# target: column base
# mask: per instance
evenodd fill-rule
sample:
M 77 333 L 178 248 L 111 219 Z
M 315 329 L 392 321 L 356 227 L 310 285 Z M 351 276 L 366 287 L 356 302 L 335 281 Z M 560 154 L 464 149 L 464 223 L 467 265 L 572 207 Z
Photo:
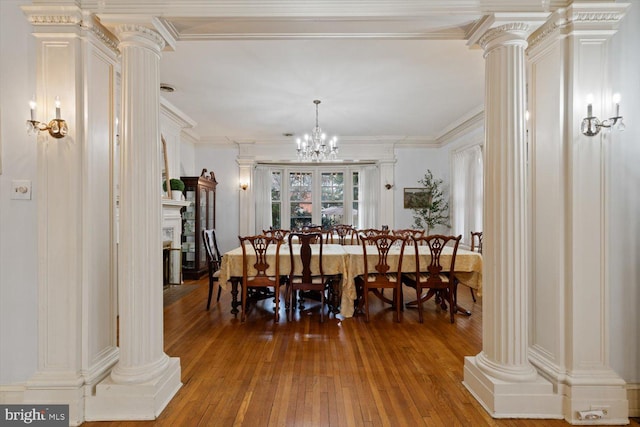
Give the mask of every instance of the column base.
M 83 393 L 83 379 L 78 373 L 72 372 L 37 372 L 34 376 L 27 381 L 23 396 L 23 400 L 20 404 L 69 404 L 69 426 L 77 426 L 83 423 L 84 402 Z
M 563 419 L 561 396 L 554 394 L 553 385 L 539 376 L 532 381 L 520 382 L 508 382 L 491 377 L 479 368 L 474 357 L 465 357 L 464 376 L 463 384 L 493 418 L 530 418 Z
M 577 425 L 625 425 L 629 424 L 629 402 L 627 399 L 627 391 L 623 382 L 617 384 L 613 383 L 607 384 L 575 385 L 575 384 L 562 386 L 564 401 L 564 417 L 567 422 Z M 586 418 L 586 415 L 592 415 L 592 419 Z
M 109 376 L 97 385 L 95 395 L 87 398 L 85 402 L 85 421 L 134 420 L 154 420 L 159 415 L 181 387 L 181 374 L 180 359 L 172 357 L 169 361 L 167 368 L 160 377 L 148 382 L 139 384 L 117 384 Z

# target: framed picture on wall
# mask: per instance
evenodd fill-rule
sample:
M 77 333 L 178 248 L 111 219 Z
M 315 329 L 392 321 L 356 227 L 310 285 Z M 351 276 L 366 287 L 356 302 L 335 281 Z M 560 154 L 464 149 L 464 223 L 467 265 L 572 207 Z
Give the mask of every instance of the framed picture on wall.
M 403 196 L 404 206 L 405 209 L 415 209 L 424 208 L 428 206 L 429 194 L 425 188 L 404 188 Z

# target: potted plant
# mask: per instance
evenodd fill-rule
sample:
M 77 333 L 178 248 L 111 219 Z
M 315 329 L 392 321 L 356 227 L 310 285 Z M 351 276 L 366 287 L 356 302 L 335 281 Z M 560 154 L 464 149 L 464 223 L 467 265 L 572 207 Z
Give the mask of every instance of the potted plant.
M 181 200 L 182 196 L 182 192 L 184 191 L 185 187 L 185 185 L 183 181 L 179 179 L 171 179 L 169 180 L 171 191 L 172 189 L 172 198 L 175 200 Z M 167 191 L 166 185 L 166 181 L 164 181 L 163 184 L 163 191 Z
M 435 178 L 430 170 L 427 170 L 423 178 L 417 181 L 424 187 L 424 191 L 414 195 L 411 208 L 414 218 L 414 227 L 425 229 L 427 235 L 429 235 L 431 230 L 438 225 L 442 225 L 450 228 L 448 208 L 449 210 L 449 205 L 448 201 L 445 197 L 443 189 L 444 180 Z

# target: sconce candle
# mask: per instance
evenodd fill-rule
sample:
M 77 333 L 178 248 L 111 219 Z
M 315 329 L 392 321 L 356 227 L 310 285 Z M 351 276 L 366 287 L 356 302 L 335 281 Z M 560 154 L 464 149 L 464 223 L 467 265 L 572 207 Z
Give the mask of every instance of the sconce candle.
M 60 101 L 59 96 L 56 96 L 55 99 L 56 115 L 56 119 L 60 119 L 61 117 L 61 113 L 60 108 L 61 104 Z
M 615 93 L 613 96 L 613 101 L 615 104 L 615 117 L 619 117 L 620 116 L 619 111 L 619 106 L 620 108 L 619 102 L 620 104 L 621 97 L 619 93 Z
M 593 96 L 594 95 L 591 94 L 587 95 L 587 117 L 593 117 L 592 108 L 593 100 Z
M 36 108 L 35 95 L 29 103 L 30 109 L 30 113 L 31 121 L 35 121 L 35 110 Z

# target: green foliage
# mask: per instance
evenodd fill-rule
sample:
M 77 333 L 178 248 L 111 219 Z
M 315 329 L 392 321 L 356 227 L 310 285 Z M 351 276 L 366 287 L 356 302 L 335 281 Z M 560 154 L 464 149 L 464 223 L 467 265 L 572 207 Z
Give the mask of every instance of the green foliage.
M 185 190 L 185 185 L 183 181 L 179 179 L 170 179 L 170 184 L 171 190 L 176 190 L 181 192 Z M 163 184 L 163 191 L 167 191 L 166 185 L 166 181 L 164 181 Z
M 427 234 L 437 225 L 443 225 L 450 229 L 449 216 L 449 204 L 447 199 L 444 194 L 443 186 L 444 182 L 442 179 L 436 179 L 428 169 L 423 178 L 417 181 L 424 187 L 424 192 L 417 193 L 413 197 L 411 210 L 413 211 L 414 222 L 413 226 L 417 228 L 421 228 L 425 229 Z

